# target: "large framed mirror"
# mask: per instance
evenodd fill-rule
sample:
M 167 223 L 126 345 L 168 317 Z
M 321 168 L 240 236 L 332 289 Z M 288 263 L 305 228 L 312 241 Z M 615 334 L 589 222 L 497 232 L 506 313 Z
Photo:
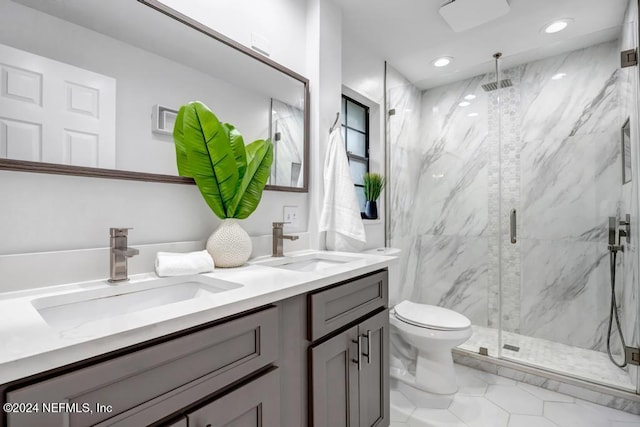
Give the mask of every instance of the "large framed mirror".
M 275 155 L 273 170 L 267 189 L 303 192 L 308 191 L 309 123 L 309 84 L 305 77 L 234 41 L 156 0 L 113 0 L 106 2 L 79 0 L 52 1 L 30 0 L 0 0 L 0 161 L 0 169 L 189 184 L 193 179 L 178 176 L 171 132 L 176 110 L 188 101 L 199 100 L 208 105 L 221 121 L 231 123 L 242 132 L 246 143 L 258 139 L 273 138 Z

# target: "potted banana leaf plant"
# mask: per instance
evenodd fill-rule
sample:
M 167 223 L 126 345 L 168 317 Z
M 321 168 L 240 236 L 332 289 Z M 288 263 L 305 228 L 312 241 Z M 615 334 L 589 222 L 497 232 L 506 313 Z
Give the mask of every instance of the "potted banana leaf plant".
M 270 174 L 270 170 L 273 160 L 273 147 L 270 140 L 257 140 L 245 146 L 242 134 L 229 123 L 221 123 L 212 111 L 203 103 L 195 101 L 181 107 L 176 119 L 173 133 L 179 175 L 193 178 L 207 204 L 218 218 L 222 219 L 222 223 L 213 233 L 207 241 L 207 248 L 217 267 L 234 267 L 244 264 L 249 258 L 252 248 L 251 241 L 247 233 L 239 224 L 238 220 L 247 218 L 257 207 Z

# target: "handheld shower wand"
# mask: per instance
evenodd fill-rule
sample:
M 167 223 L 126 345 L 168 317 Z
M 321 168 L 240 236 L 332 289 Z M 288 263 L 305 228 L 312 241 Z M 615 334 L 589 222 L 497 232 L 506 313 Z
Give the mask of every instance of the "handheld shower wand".
M 610 264 L 611 300 L 609 320 L 608 324 L 607 343 L 607 352 L 610 359 L 617 367 L 624 368 L 627 364 L 626 345 L 623 334 L 619 315 L 615 293 L 616 280 L 616 259 L 618 251 L 624 251 L 624 247 L 621 243 L 621 240 L 624 236 L 629 243 L 630 239 L 630 216 L 628 213 L 624 221 L 620 221 L 615 217 L 609 217 L 608 241 L 608 245 Z M 621 343 L 624 358 L 620 363 L 615 360 L 612 354 L 610 341 L 613 323 L 614 318 L 615 320 Z M 618 229 L 619 225 L 624 226 L 626 229 Z

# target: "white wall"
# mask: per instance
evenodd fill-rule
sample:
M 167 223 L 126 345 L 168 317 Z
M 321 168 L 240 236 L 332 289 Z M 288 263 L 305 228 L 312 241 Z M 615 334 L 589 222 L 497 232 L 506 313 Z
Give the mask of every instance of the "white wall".
M 214 1 L 206 0 L 161 0 L 167 5 L 195 19 L 213 29 L 248 47 L 252 44 L 251 33 L 256 33 L 266 38 L 269 42 L 271 59 L 304 75 L 307 71 L 305 54 L 307 33 L 306 29 L 307 17 L 307 9 L 304 1 L 296 0 L 218 0 Z
M 347 34 L 342 40 L 342 71 L 343 93 L 369 107 L 370 119 L 370 171 L 384 175 L 384 164 L 385 160 L 384 141 L 385 137 L 384 128 L 385 113 L 384 100 L 384 60 L 364 43 Z M 385 246 L 385 198 L 383 193 L 378 203 L 379 220 L 365 220 L 365 227 L 367 235 L 367 248 L 372 248 Z
M 8 283 L 21 279 L 6 267 L 12 255 L 24 253 L 97 248 L 108 246 L 108 227 L 134 227 L 130 234 L 129 244 L 137 245 L 206 239 L 219 222 L 205 204 L 195 186 L 141 182 L 4 171 L 0 173 L 0 237 L 0 292 L 8 287 Z M 224 28 L 213 28 L 225 33 L 224 29 L 232 28 L 239 32 L 226 31 L 229 36 L 241 37 L 239 33 L 248 34 L 252 28 L 251 23 L 261 23 L 271 34 L 272 58 L 304 74 L 307 58 L 304 44 L 308 35 L 305 23 L 306 6 L 303 2 L 283 1 L 273 5 L 258 7 L 239 6 L 232 2 L 225 2 Z M 254 255 L 267 253 L 270 247 L 263 242 L 270 238 L 271 222 L 282 218 L 284 205 L 296 205 L 300 207 L 300 227 L 296 231 L 308 231 L 309 194 L 266 191 L 257 211 L 242 224 L 256 242 Z M 308 240 L 304 238 L 297 242 L 285 242 L 285 252 Z M 118 59 L 107 58 L 117 66 L 127 66 Z M 108 271 L 95 271 L 95 278 L 105 277 Z M 69 255 L 76 259 L 83 256 L 83 250 Z M 277 17 L 283 18 L 283 25 L 274 25 Z M 212 15 L 222 15 L 211 10 Z

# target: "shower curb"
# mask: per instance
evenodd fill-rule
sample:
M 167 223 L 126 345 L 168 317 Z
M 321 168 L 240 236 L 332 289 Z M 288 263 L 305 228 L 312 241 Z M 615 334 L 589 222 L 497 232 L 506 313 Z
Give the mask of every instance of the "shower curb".
M 565 394 L 576 398 L 634 414 L 640 415 L 640 396 L 631 392 L 604 386 L 573 378 L 550 371 L 488 356 L 484 356 L 474 352 L 456 348 L 453 352 L 454 363 L 467 366 L 493 374 Z

